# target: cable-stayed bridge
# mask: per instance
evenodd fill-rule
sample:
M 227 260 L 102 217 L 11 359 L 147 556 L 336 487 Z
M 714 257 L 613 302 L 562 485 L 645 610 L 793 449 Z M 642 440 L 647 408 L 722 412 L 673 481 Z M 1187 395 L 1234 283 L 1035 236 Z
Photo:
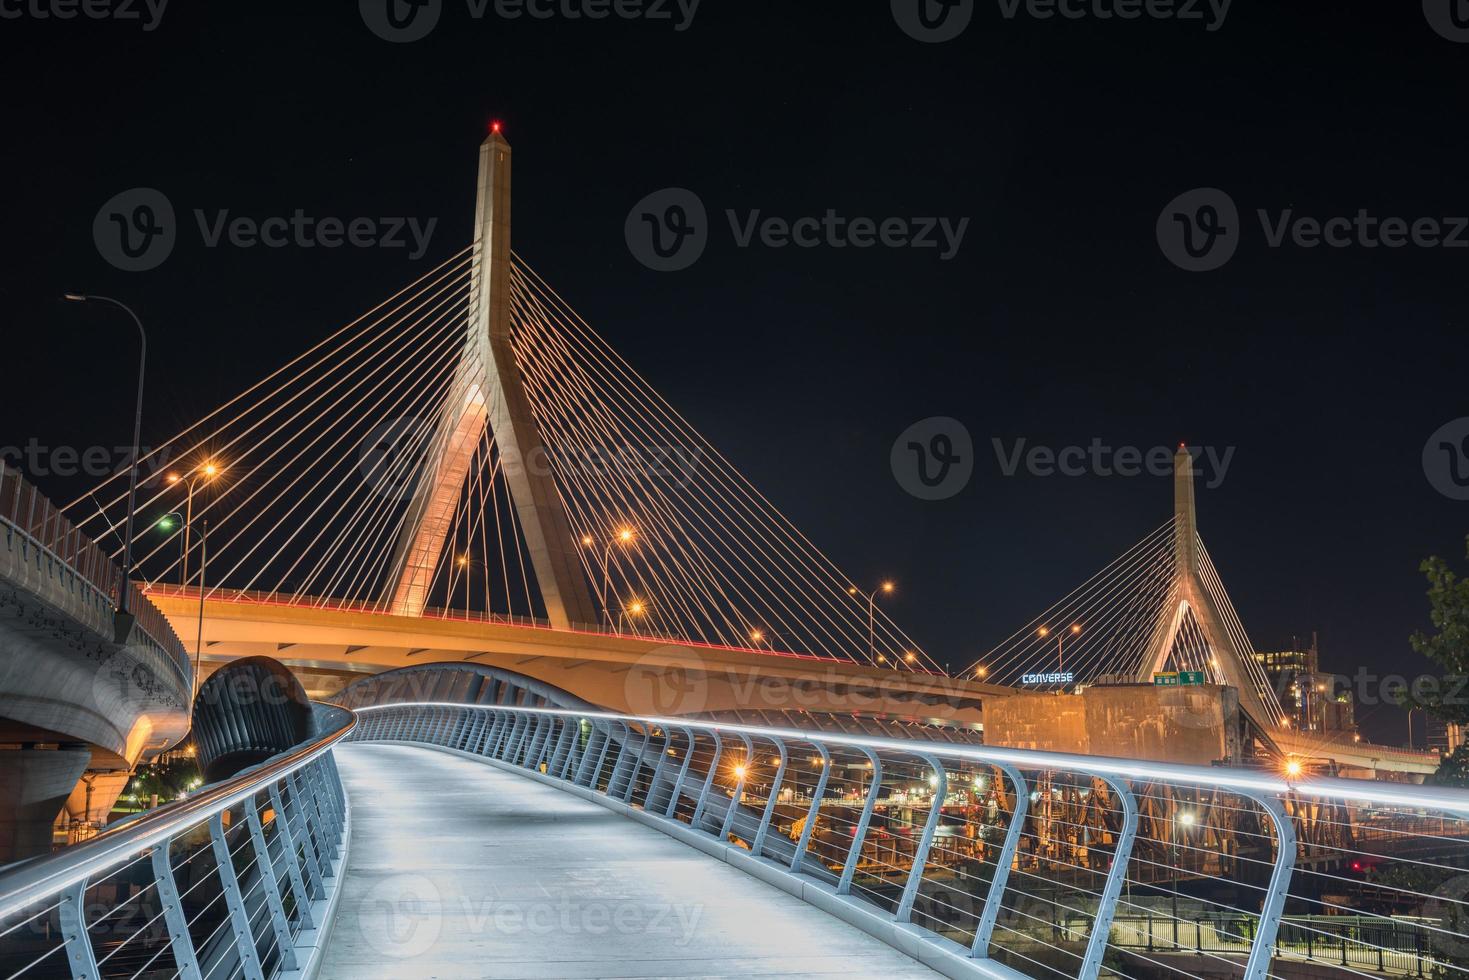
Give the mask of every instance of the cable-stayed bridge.
M 766 499 L 509 248 L 510 147 L 496 131 L 481 147 L 476 241 L 159 447 L 182 462 L 174 482 L 146 496 L 135 515 L 144 592 L 212 664 L 267 653 L 332 693 L 335 705 L 247 698 L 217 674 L 194 727 L 213 764 L 240 752 L 235 774 L 54 856 L 0 868 L 0 976 L 213 978 L 834 973 L 1050 980 L 1054 977 L 1450 977 L 1468 972 L 1469 794 L 1444 788 L 1326 777 L 1290 758 L 1413 774 L 1432 766 L 1424 756 L 1314 740 L 1290 729 L 1196 526 L 1190 456 L 1179 452 L 1173 518 L 958 676 L 952 678 Z M 1152 754 L 1045 751 L 1009 743 L 991 720 L 998 701 L 1063 705 L 1109 686 L 1156 713 L 1150 675 L 1167 669 L 1203 674 L 1212 705 L 1235 703 L 1253 753 Z M 128 516 L 120 481 L 107 481 L 38 530 L 10 507 L 11 527 L 46 547 L 60 577 L 107 563 L 83 533 L 113 541 Z M 587 928 L 583 904 L 649 917 L 680 908 L 685 931 L 671 938 L 650 923 L 610 935 Z M 290 677 L 278 664 L 233 664 L 239 676 Z M 173 676 L 188 683 L 189 664 L 173 638 Z
M 957 677 L 951 677 L 885 613 L 876 593 L 845 575 L 683 417 L 511 246 L 511 148 L 495 131 L 480 148 L 474 241 L 156 449 L 181 462 L 176 478 L 139 502 L 135 547 L 151 596 L 210 665 L 261 652 L 284 659 L 326 695 L 357 674 L 445 660 L 509 667 L 610 708 L 702 712 L 795 709 L 979 729 L 984 701 L 1030 691 L 1122 682 L 1145 683 L 1163 669 L 1195 671 L 1236 694 L 1248 744 L 1267 757 L 1301 754 L 1363 768 L 1431 772 L 1431 757 L 1355 745 L 1305 744 L 1292 731 L 1196 527 L 1191 459 L 1180 450 L 1174 518 Z M 95 536 L 114 534 L 126 515 L 122 481 L 114 478 L 71 504 L 68 513 Z M 750 681 L 783 676 L 800 696 L 752 704 Z M 1195 761 L 1251 755 L 1224 746 Z

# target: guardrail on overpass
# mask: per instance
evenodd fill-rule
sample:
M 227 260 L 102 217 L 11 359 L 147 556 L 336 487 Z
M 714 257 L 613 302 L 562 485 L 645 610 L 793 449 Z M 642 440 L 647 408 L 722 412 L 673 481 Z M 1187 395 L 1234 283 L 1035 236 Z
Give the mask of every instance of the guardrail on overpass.
M 497 705 L 403 703 L 362 707 L 353 740 L 406 741 L 466 752 L 582 795 L 664 831 L 825 909 L 952 977 L 1242 975 L 1248 980 L 1316 971 L 1455 977 L 1469 973 L 1469 793 L 1442 788 L 1325 778 L 1297 780 L 1260 772 L 611 714 Z
M 0 526 L 6 547 L 20 549 L 24 561 L 34 564 L 37 569 L 60 578 L 66 590 L 99 609 L 113 610 L 123 588 L 122 571 L 104 551 L 66 518 L 56 506 L 0 458 Z M 183 644 L 160 610 L 150 602 L 137 583 L 128 583 L 130 612 L 135 616 L 137 627 L 172 661 L 188 688 L 193 669 Z

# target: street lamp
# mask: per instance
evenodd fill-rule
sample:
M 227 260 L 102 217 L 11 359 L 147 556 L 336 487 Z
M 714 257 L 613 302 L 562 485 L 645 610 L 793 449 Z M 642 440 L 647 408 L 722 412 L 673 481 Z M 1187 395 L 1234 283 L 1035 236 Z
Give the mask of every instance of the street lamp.
M 894 583 L 889 580 L 881 583 L 878 588 L 867 595 L 869 602 L 869 658 L 879 663 L 886 662 L 886 657 L 878 658 L 875 648 L 875 602 L 878 594 L 891 594 L 895 589 Z M 848 594 L 854 596 L 862 594 L 856 586 L 848 586 Z
M 643 615 L 646 611 L 646 605 L 641 599 L 632 599 L 624 608 L 618 619 L 617 633 L 622 633 L 622 626 L 625 619 L 629 622 Z M 634 624 L 634 633 L 636 633 Z
M 188 569 L 192 520 L 192 501 L 197 484 L 202 480 L 207 482 L 213 479 L 220 471 L 214 461 L 207 461 L 183 478 L 171 472 L 167 478 L 169 484 L 174 485 L 183 482 L 186 488 L 186 504 L 183 527 L 183 539 L 181 565 L 181 585 L 186 587 L 188 583 Z
M 1063 633 L 1057 633 L 1058 663 L 1058 673 L 1064 673 Z M 1043 625 L 1037 631 L 1037 635 L 1043 639 L 1049 636 L 1051 632 L 1050 628 Z M 1082 629 L 1079 624 L 1072 624 L 1069 629 L 1070 634 L 1074 636 L 1080 635 Z
M 125 526 L 124 553 L 117 611 L 119 620 L 114 628 L 121 634 L 130 631 L 129 605 L 134 517 L 139 469 L 140 439 L 147 353 L 147 338 L 141 320 L 133 310 L 122 302 L 108 297 L 76 293 L 65 293 L 64 300 L 76 303 L 101 303 L 113 306 L 126 312 L 136 325 L 140 338 L 139 366 Z M 118 635 L 119 643 L 126 635 Z
M 608 626 L 612 626 L 610 611 L 606 601 L 610 576 L 610 555 L 615 544 L 620 544 L 625 547 L 630 546 L 636 537 L 636 532 L 631 526 L 623 526 L 609 539 L 602 554 L 600 565 L 602 573 L 602 582 L 600 595 L 602 614 L 607 617 Z M 596 543 L 592 535 L 586 534 L 581 539 L 583 546 L 590 548 Z

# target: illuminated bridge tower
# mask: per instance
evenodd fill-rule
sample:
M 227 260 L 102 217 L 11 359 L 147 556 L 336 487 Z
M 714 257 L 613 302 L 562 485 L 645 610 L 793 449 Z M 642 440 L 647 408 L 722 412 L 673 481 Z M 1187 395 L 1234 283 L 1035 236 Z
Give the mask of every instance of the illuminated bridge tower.
M 1193 458 L 1185 446 L 1180 446 L 1174 458 L 1175 502 L 1173 584 L 1168 600 L 1162 607 L 1138 680 L 1147 681 L 1167 666 L 1181 631 L 1188 625 L 1203 637 L 1211 654 L 1210 668 L 1216 679 L 1238 689 L 1241 709 L 1267 732 L 1283 714 L 1269 691 L 1268 681 L 1262 686 L 1263 674 L 1253 662 L 1252 653 L 1219 581 L 1205 561 L 1196 516 Z
M 546 453 L 511 345 L 511 148 L 496 124 L 480 148 L 471 295 L 464 354 L 436 432 L 393 559 L 388 610 L 395 615 L 418 616 L 424 611 L 434 575 L 450 535 L 457 503 L 467 480 L 486 425 L 492 434 L 548 618 L 556 629 L 597 622 L 599 616 L 577 554 L 574 539 L 545 458 Z

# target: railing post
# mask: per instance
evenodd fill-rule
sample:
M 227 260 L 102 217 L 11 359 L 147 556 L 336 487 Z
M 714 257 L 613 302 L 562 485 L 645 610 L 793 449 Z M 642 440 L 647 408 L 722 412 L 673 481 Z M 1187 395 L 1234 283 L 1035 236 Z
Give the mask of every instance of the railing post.
M 596 763 L 586 778 L 586 788 L 596 791 L 596 780 L 601 779 L 602 773 L 602 763 L 607 760 L 607 750 L 613 747 L 613 727 L 609 722 L 602 732 L 602 747 L 596 756 Z
M 280 889 L 273 862 L 270 857 L 254 795 L 244 800 L 248 828 L 259 871 L 271 922 L 281 959 L 278 970 L 294 970 L 297 966 L 294 947 L 280 894 Z
M 860 750 L 868 757 L 871 764 L 872 774 L 863 810 L 853 830 L 852 842 L 836 891 L 840 895 L 849 894 L 857 865 L 860 861 L 861 849 L 865 841 L 865 836 L 882 787 L 882 767 L 880 759 L 876 753 L 864 748 Z
M 822 758 L 821 774 L 813 791 L 812 799 L 805 822 L 790 863 L 790 868 L 793 873 L 801 873 L 809 843 L 815 827 L 829 777 L 831 766 L 831 758 L 829 750 L 821 743 L 815 743 Z
M 670 790 L 669 799 L 663 815 L 668 818 L 673 819 L 680 801 L 684 784 L 692 761 L 696 740 L 692 728 L 683 728 L 684 733 L 688 740 L 688 746 L 678 774 Z
M 652 812 L 657 805 L 655 796 L 657 792 L 660 778 L 666 767 L 666 761 L 671 749 L 673 735 L 671 727 L 665 726 L 663 745 L 658 751 L 658 761 L 650 775 L 649 786 L 642 805 L 645 811 Z
M 158 894 L 170 940 L 170 946 L 177 972 L 178 980 L 202 980 L 194 946 L 170 861 L 168 841 L 154 847 L 151 856 L 151 862 L 155 888 Z
M 630 760 L 624 776 L 624 786 L 617 797 L 621 802 L 629 803 L 635 788 L 637 775 L 641 767 L 643 757 L 652 738 L 652 727 L 644 722 L 642 741 L 636 751 L 630 754 Z
M 1272 950 L 1276 940 L 1296 858 L 1296 838 L 1292 822 L 1279 798 L 1247 793 L 1242 794 L 1251 798 L 1269 814 L 1274 825 L 1277 841 L 1277 855 L 1261 911 L 1260 924 L 1245 966 L 1243 980 L 1263 980 L 1269 970 Z
M 88 881 L 84 880 L 68 888 L 62 895 L 58 909 L 59 925 L 63 935 L 69 974 L 77 980 L 100 980 L 100 973 L 86 923 L 84 899 Z
M 274 823 L 281 841 L 286 860 L 288 880 L 293 894 L 296 913 L 303 929 L 314 928 L 313 918 L 310 912 L 311 898 L 302 870 L 296 840 L 280 791 L 280 782 L 270 784 L 269 794 L 274 812 Z
M 286 777 L 284 781 L 290 792 L 290 801 L 288 805 L 292 813 L 287 818 L 299 826 L 299 832 L 293 832 L 293 840 L 300 846 L 304 859 L 308 891 L 312 899 L 321 898 L 325 893 L 322 874 L 314 842 L 314 837 L 310 829 L 307 808 L 299 789 L 299 785 L 292 774 Z
M 590 729 L 587 743 L 583 751 L 572 780 L 575 785 L 582 786 L 590 785 L 591 778 L 591 767 L 599 756 L 605 743 L 606 735 L 601 726 L 597 724 L 592 724 Z
M 573 734 L 575 730 L 574 720 L 567 717 L 560 717 L 553 723 L 560 723 L 560 728 L 547 765 L 547 774 L 560 779 L 562 769 L 569 764 L 569 758 L 574 743 Z
M 1020 771 L 1012 766 L 1001 764 L 996 767 L 1001 773 L 1001 779 L 1008 775 L 1014 787 L 1016 801 L 1007 828 L 1005 840 L 1001 848 L 971 948 L 971 956 L 987 957 L 994 929 L 997 921 L 1012 865 L 1014 861 L 1026 816 L 1029 802 L 1029 786 Z
M 1108 776 L 1098 776 L 1116 791 L 1123 809 L 1123 826 L 1113 854 L 1113 864 L 1106 879 L 1079 974 L 1079 980 L 1091 980 L 1097 976 L 1101 968 L 1110 934 L 1111 925 L 1125 880 L 1138 825 L 1138 810 L 1136 801 L 1126 781 Z
M 912 909 L 923 874 L 928 853 L 931 847 L 942 811 L 943 804 L 947 794 L 947 774 L 942 763 L 932 755 L 918 754 L 920 758 L 935 769 L 936 779 L 928 815 L 921 838 L 913 858 L 913 866 L 895 914 L 896 922 L 907 922 L 911 920 Z
M 214 814 L 209 822 L 211 842 L 219 876 L 223 890 L 227 914 L 245 980 L 264 980 L 254 939 L 223 827 L 222 811 Z
M 760 858 L 765 839 L 771 822 L 788 761 L 787 747 L 783 739 L 776 737 L 770 738 L 779 753 L 779 762 L 768 793 L 767 802 L 763 810 L 760 824 L 751 847 L 751 854 Z
M 727 841 L 732 827 L 736 811 L 742 803 L 745 785 L 748 779 L 749 772 L 756 762 L 752 740 L 746 733 L 738 733 L 745 747 L 745 760 L 742 774 L 737 777 L 733 793 L 727 806 L 720 830 L 717 836 L 720 841 Z
M 698 830 L 708 797 L 715 779 L 722 754 L 722 739 L 717 730 L 710 729 L 709 733 L 714 740 L 714 749 L 708 772 L 696 804 L 690 823 L 691 828 Z

